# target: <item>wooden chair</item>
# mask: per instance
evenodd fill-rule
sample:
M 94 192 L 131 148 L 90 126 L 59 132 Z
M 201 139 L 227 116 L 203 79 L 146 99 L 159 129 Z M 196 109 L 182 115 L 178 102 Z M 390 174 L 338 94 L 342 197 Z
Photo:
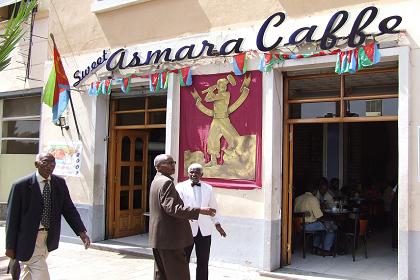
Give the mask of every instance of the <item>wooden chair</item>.
M 304 212 L 297 212 L 293 213 L 293 227 L 294 233 L 295 233 L 293 237 L 297 234 L 299 234 L 301 239 L 302 239 L 302 257 L 305 258 L 306 256 L 306 242 L 307 238 L 314 238 L 315 235 L 320 235 L 321 241 L 321 245 L 323 245 L 324 236 L 325 230 L 311 231 L 306 230 L 304 226 L 305 224 L 305 219 L 306 213 Z M 294 249 L 296 242 L 296 238 L 293 238 L 293 246 L 292 251 L 293 253 Z
M 362 240 L 364 246 L 365 258 L 369 258 L 367 256 L 367 236 L 368 220 L 364 218 L 360 218 L 360 211 L 356 211 L 354 214 L 354 231 L 352 232 L 345 232 L 345 235 L 347 239 L 352 241 L 352 253 L 353 263 L 355 260 L 355 253 L 358 246 L 359 241 Z

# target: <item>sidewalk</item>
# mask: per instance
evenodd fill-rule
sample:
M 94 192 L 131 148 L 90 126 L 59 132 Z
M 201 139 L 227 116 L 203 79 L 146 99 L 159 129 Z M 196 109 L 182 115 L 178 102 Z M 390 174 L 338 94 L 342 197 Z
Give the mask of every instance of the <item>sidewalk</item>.
M 134 279 L 153 280 L 153 259 L 147 256 L 131 255 L 115 252 L 92 249 L 84 250 L 83 245 L 61 242 L 59 248 L 51 253 L 47 260 L 52 280 L 89 280 L 93 279 L 108 280 L 128 280 Z M 228 265 L 222 266 L 209 266 L 209 280 L 256 280 L 281 279 L 260 276 L 258 271 L 250 268 L 240 266 Z M 8 262 L 8 258 L 4 256 L 5 240 L 4 226 L 0 225 L 0 264 L 0 280 L 11 280 L 10 276 L 5 274 Z M 195 279 L 195 264 L 190 264 L 191 279 Z M 284 279 L 292 279 L 290 278 L 281 278 Z

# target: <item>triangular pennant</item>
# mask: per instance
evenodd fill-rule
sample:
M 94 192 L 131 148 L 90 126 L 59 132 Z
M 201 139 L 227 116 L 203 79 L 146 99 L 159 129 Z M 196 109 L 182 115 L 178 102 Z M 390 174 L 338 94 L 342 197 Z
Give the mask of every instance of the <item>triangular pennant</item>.
M 233 68 L 235 75 L 242 75 L 247 72 L 247 67 L 246 63 L 247 61 L 246 57 L 246 53 L 240 53 L 242 54 L 235 55 L 232 62 L 233 64 Z
M 180 85 L 183 86 L 188 86 L 192 85 L 192 74 L 191 67 L 186 67 L 179 70 L 179 74 L 181 75 L 180 80 Z
M 126 94 L 130 92 L 131 88 L 131 77 L 127 77 L 122 80 L 121 88 L 122 92 Z

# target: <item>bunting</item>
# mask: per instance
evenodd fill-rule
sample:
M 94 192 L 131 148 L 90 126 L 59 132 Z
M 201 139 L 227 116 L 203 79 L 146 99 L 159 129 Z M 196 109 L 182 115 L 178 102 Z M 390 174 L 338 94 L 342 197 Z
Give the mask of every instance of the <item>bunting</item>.
M 372 43 L 356 49 L 345 51 L 340 51 L 337 56 L 335 71 L 337 74 L 350 73 L 351 74 L 370 66 L 376 64 L 380 61 L 380 52 L 375 42 Z

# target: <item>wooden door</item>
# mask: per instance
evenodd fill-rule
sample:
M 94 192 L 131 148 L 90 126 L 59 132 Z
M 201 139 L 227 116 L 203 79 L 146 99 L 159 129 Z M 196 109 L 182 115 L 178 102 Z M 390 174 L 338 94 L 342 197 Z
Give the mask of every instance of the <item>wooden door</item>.
M 282 200 L 282 219 L 281 234 L 282 238 L 281 247 L 281 265 L 283 266 L 291 264 L 292 250 L 292 235 L 293 193 L 293 124 L 287 124 L 284 127 L 283 165 L 283 177 Z
M 114 192 L 114 206 L 115 220 L 114 237 L 121 237 L 144 233 L 145 231 L 145 221 L 144 212 L 146 212 L 147 198 L 147 177 L 148 133 L 140 130 L 117 130 L 116 137 L 116 152 L 113 188 Z

